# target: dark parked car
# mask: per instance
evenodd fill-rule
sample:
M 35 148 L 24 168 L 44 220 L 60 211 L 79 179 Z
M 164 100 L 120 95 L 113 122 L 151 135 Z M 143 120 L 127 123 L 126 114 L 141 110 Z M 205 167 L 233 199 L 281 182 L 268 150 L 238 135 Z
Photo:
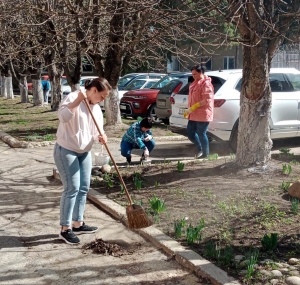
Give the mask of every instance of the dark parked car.
M 136 118 L 139 116 L 144 117 L 149 116 L 156 120 L 158 119 L 155 113 L 156 101 L 157 95 L 162 88 L 168 84 L 171 80 L 178 79 L 187 78 L 192 73 L 188 72 L 177 72 L 175 73 L 171 73 L 167 75 L 160 80 L 156 83 L 149 89 L 133 90 L 125 93 L 121 99 L 120 104 L 120 111 L 123 116 L 130 116 Z
M 174 101 L 173 97 L 185 86 L 186 86 L 189 80 L 190 82 L 193 78 L 190 73 L 190 76 L 188 76 L 172 80 L 165 86 L 160 90 L 157 96 L 156 101 L 155 113 L 158 119 L 160 119 L 166 124 L 170 123 L 169 122 L 169 117 L 171 116 L 172 110 L 171 106 L 172 100 Z

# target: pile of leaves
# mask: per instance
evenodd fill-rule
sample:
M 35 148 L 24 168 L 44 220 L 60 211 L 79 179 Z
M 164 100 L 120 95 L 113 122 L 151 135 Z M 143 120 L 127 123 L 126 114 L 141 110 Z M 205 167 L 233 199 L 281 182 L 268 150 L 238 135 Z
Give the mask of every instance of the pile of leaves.
M 102 239 L 100 238 L 91 242 L 84 245 L 83 245 L 82 249 L 85 250 L 92 250 L 93 253 L 97 254 L 101 254 L 106 256 L 109 255 L 116 257 L 120 257 L 124 255 L 132 255 L 134 252 L 134 250 L 127 250 L 125 249 L 121 246 L 115 243 L 106 242 Z

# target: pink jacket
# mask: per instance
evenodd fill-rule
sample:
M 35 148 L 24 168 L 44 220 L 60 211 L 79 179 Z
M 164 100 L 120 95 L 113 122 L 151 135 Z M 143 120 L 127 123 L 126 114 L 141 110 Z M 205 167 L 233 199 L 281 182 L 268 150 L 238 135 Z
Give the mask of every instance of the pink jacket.
M 188 119 L 194 121 L 205 122 L 209 122 L 213 120 L 214 95 L 214 88 L 211 82 L 211 78 L 206 75 L 203 76 L 205 77 L 197 82 L 195 81 L 190 85 L 189 90 L 188 103 L 188 107 L 190 107 L 194 104 L 203 100 L 206 100 L 207 104 L 203 106 L 201 106 L 194 111 L 190 113 Z

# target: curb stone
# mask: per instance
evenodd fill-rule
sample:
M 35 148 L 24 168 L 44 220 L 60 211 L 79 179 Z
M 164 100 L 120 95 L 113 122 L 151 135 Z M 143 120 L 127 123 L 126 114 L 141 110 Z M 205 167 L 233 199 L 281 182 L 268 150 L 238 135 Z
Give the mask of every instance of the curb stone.
M 180 135 L 176 135 L 178 136 L 159 136 L 161 137 L 157 136 L 158 137 L 154 136 L 154 140 L 157 141 L 182 141 L 187 140 L 187 137 Z M 108 138 L 108 142 L 121 142 L 121 138 Z
M 216 285 L 241 285 L 241 283 L 228 275 L 227 273 L 199 255 L 194 251 L 186 249 L 177 242 L 153 226 L 148 227 L 148 228 L 136 230 L 140 235 L 161 249 L 169 255 L 175 257 L 176 261 L 184 267 L 189 269 L 195 273 L 198 276 L 210 279 L 211 282 Z M 87 196 L 93 202 L 103 210 L 108 213 L 117 220 L 128 226 L 126 211 L 124 207 L 109 199 L 95 190 L 90 189 Z M 56 168 L 53 168 L 53 174 L 54 178 L 60 180 L 59 174 Z

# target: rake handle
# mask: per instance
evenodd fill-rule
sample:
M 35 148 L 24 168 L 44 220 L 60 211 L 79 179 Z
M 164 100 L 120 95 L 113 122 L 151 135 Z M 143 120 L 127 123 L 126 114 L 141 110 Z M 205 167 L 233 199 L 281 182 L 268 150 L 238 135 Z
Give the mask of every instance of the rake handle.
M 104 145 L 116 170 L 121 183 L 124 188 L 127 198 L 131 206 L 133 203 L 128 191 L 123 179 L 116 164 L 114 159 L 106 143 L 104 143 Z M 84 99 L 84 102 L 87 107 L 90 114 L 91 115 L 95 125 L 100 135 L 102 136 L 102 134 L 97 122 L 93 114 L 88 101 L 86 100 L 88 99 Z

